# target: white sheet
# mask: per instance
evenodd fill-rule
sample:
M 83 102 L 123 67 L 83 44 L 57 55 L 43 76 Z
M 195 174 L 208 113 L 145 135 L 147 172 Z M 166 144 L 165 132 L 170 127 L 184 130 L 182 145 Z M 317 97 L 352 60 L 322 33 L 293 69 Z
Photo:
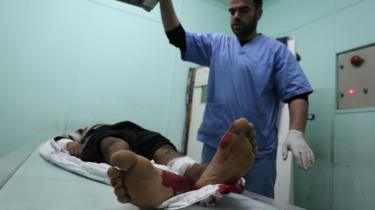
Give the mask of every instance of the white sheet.
M 67 151 L 58 145 L 53 139 L 49 139 L 39 147 L 39 152 L 41 156 L 50 162 L 64 169 L 94 180 L 110 185 L 110 180 L 107 175 L 107 171 L 110 165 L 103 163 L 85 162 L 80 159 L 70 155 Z M 218 184 L 214 185 L 209 185 L 197 190 L 178 195 L 164 202 L 155 208 L 164 208 L 168 210 L 180 209 L 194 204 L 199 202 L 201 205 L 208 206 L 213 206 L 217 200 L 219 200 L 225 193 L 232 192 L 243 192 L 244 180 L 242 178 L 236 186 L 230 186 Z M 164 166 L 153 164 L 157 167 L 162 167 L 163 170 L 169 170 Z

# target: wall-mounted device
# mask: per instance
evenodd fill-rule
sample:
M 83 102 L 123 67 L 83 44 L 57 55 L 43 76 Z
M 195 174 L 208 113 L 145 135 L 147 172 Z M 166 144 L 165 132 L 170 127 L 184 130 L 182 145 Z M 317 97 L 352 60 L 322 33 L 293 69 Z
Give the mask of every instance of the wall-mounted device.
M 118 0 L 116 1 L 120 1 L 124 3 L 130 4 L 135 6 L 140 7 L 144 9 L 149 12 L 155 7 L 160 0 Z
M 347 109 L 366 108 L 375 107 L 375 45 L 373 45 L 338 54 L 337 58 L 338 62 L 337 71 L 337 109 Z

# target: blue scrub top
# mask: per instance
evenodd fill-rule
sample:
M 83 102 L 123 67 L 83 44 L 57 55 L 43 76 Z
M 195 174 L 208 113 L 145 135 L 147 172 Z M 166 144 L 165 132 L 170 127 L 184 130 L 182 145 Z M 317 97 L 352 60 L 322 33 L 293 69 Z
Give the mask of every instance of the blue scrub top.
M 207 102 L 202 123 L 198 131 L 197 140 L 216 148 L 220 139 L 229 127 L 232 122 L 241 117 L 245 117 L 256 126 L 256 138 L 258 150 L 255 158 L 266 159 L 275 159 L 278 142 L 277 135 L 277 122 L 280 100 L 284 101 L 300 94 L 311 93 L 312 89 L 308 81 L 295 57 L 283 43 L 260 34 L 242 46 L 235 35 L 229 36 L 221 34 L 210 34 L 186 32 L 186 50 L 182 55 L 183 60 L 190 61 L 201 65 L 210 67 L 210 73 L 208 81 Z

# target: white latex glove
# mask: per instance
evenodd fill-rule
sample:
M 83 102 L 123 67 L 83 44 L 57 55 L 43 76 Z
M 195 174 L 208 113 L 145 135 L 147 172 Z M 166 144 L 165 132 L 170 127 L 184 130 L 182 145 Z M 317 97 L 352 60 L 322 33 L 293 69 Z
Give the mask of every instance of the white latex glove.
M 313 152 L 308 145 L 305 140 L 303 136 L 303 133 L 297 130 L 290 130 L 282 147 L 282 155 L 284 160 L 286 160 L 288 156 L 288 149 L 292 152 L 296 159 L 297 163 L 297 165 L 305 170 L 307 170 L 311 168 L 315 161 L 314 155 Z

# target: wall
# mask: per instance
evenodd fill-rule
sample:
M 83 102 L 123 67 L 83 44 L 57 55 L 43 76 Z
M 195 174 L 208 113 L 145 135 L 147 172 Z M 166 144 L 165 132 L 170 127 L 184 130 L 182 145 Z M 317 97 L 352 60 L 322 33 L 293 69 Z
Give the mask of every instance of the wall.
M 261 32 L 274 37 L 294 34 L 297 38 L 297 50 L 302 57 L 301 64 L 314 88 L 314 92 L 310 98 L 310 113 L 315 114 L 316 119 L 308 123 L 306 137 L 315 154 L 316 164 L 311 171 L 305 172 L 295 168 L 294 172 L 295 176 L 294 190 L 295 204 L 308 209 L 356 209 L 351 205 L 345 205 L 349 203 L 356 204 L 361 203 L 363 195 L 358 193 L 352 193 L 348 187 L 339 187 L 347 184 L 349 176 L 339 176 L 342 174 L 367 173 L 363 166 L 348 168 L 342 171 L 343 166 L 337 165 L 337 155 L 347 152 L 348 147 L 340 147 L 342 132 L 356 133 L 360 130 L 367 138 L 371 138 L 371 129 L 359 129 L 360 125 L 356 123 L 343 123 L 341 119 L 349 121 L 353 118 L 362 120 L 362 123 L 372 125 L 374 117 L 363 118 L 361 113 L 371 113 L 375 110 L 370 109 L 347 113 L 336 110 L 336 97 L 335 93 L 336 85 L 336 54 L 354 48 L 375 43 L 375 30 L 372 26 L 375 15 L 372 11 L 375 5 L 375 1 L 371 0 L 318 0 L 314 1 L 280 0 L 267 1 L 264 11 L 264 15 L 259 27 Z M 361 209 L 373 209 L 373 205 L 368 200 L 362 203 Z M 367 182 L 368 188 L 361 192 L 375 192 L 368 189 L 374 189 L 375 182 Z M 357 150 L 355 154 L 357 160 L 363 160 L 363 154 Z M 374 144 L 370 145 L 365 145 L 373 148 Z M 372 142 L 365 139 L 363 142 Z M 343 124 L 337 125 L 338 121 Z M 370 168 L 374 165 L 369 164 Z
M 14 157 L 18 150 L 23 153 L 9 163 L 8 168 L 15 167 L 41 142 L 53 136 L 70 131 L 76 128 L 98 123 L 112 123 L 124 120 L 131 120 L 140 124 L 147 128 L 160 132 L 172 140 L 179 149 L 181 145 L 185 113 L 184 103 L 188 68 L 194 65 L 180 61 L 179 51 L 169 44 L 162 28 L 158 7 L 149 13 L 141 9 L 112 0 L 0 0 L 0 94 L 1 98 L 0 109 L 0 132 L 2 136 L 0 142 L 0 158 Z M 229 32 L 227 11 L 225 6 L 214 1 L 188 0 L 190 1 L 175 0 L 174 4 L 183 24 L 186 29 Z
M 113 0 L 0 0 L 0 132 L 2 136 L 0 143 L 1 175 L 7 174 L 18 164 L 41 142 L 52 136 L 97 122 L 114 122 L 122 120 L 132 120 L 164 134 L 180 148 L 184 121 L 184 106 L 187 71 L 193 64 L 181 62 L 178 50 L 169 45 L 162 29 L 158 8 L 149 13 Z M 318 0 L 314 1 L 300 0 L 270 0 L 265 3 L 264 14 L 259 26 L 260 32 L 273 37 L 296 34 L 298 51 L 302 58 L 301 63 L 315 90 L 310 99 L 310 112 L 316 115 L 316 119 L 308 123 L 306 137 L 316 155 L 316 164 L 310 172 L 304 172 L 295 168 L 295 204 L 310 209 L 350 209 L 352 204 L 363 204 L 362 210 L 372 204 L 365 194 L 375 187 L 373 183 L 360 176 L 362 189 L 356 189 L 357 195 L 348 193 L 355 182 L 345 185 L 352 175 L 365 172 L 363 164 L 356 168 L 344 169 L 352 163 L 343 154 L 352 147 L 343 147 L 341 141 L 348 142 L 356 136 L 371 138 L 371 126 L 357 127 L 360 122 L 370 126 L 374 121 L 373 109 L 344 112 L 336 110 L 335 89 L 336 54 L 354 48 L 375 43 L 375 30 L 373 26 L 375 2 L 371 0 Z M 227 7 L 213 1 L 189 0 L 174 0 L 177 12 L 185 28 L 197 31 L 221 31 L 229 34 Z M 375 168 L 371 162 L 373 155 L 363 156 L 359 154 L 371 146 L 360 149 L 354 152 L 355 160 L 368 160 L 370 169 Z M 358 124 L 350 124 L 353 118 Z M 364 140 L 368 144 L 373 141 Z

